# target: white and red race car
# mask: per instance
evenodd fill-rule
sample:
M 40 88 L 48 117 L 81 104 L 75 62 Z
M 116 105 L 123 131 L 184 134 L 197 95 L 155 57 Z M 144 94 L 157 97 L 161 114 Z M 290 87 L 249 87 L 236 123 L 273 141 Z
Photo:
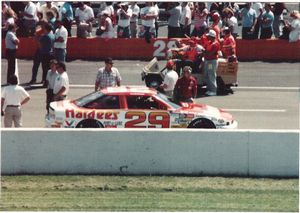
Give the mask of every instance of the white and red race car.
M 165 95 L 153 89 L 143 86 L 123 86 L 121 87 L 107 88 L 87 95 L 81 98 L 72 101 L 68 100 L 50 103 L 50 111 L 48 116 L 46 116 L 46 127 L 71 128 L 215 128 L 230 129 L 237 128 L 237 121 L 234 120 L 232 115 L 222 110 L 203 104 L 183 103 L 179 105 L 173 102 Z

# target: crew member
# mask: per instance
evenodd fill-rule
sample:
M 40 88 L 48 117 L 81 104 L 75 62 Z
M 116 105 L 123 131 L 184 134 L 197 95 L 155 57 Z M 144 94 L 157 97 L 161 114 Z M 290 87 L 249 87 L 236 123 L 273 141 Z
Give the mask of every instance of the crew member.
M 117 68 L 113 67 L 113 63 L 112 58 L 106 58 L 105 61 L 105 67 L 99 69 L 99 71 L 98 71 L 95 83 L 95 91 L 97 91 L 100 89 L 102 89 L 108 87 L 113 87 L 120 86 L 121 84 L 121 76 Z
M 57 61 L 55 60 L 51 60 L 50 63 L 50 71 L 49 69 L 47 74 L 46 81 L 47 86 L 46 95 L 46 105 L 47 115 L 49 112 L 49 107 L 51 102 L 54 101 L 54 96 L 53 92 L 55 81 L 58 75 L 57 68 Z
M 185 66 L 183 69 L 183 76 L 179 78 L 175 86 L 174 91 L 174 97 L 175 101 L 180 102 L 186 102 L 193 103 L 193 99 L 197 97 L 197 82 L 195 78 L 191 75 L 192 71 L 192 68 L 188 66 Z
M 214 12 L 216 13 L 213 13 L 211 17 L 213 22 L 210 28 L 215 31 L 216 35 L 216 39 L 218 39 L 219 41 L 220 37 L 220 29 L 219 24 L 220 20 L 220 16 L 218 12 Z
M 167 71 L 166 75 L 165 75 L 163 83 L 160 86 L 160 88 L 162 88 L 167 96 L 173 97 L 173 91 L 176 83 L 178 79 L 178 75 L 176 71 L 174 70 L 175 66 L 175 64 L 173 60 L 169 60 L 166 65 Z
M 55 31 L 55 36 L 54 49 L 54 53 L 56 60 L 61 62 L 65 62 L 66 56 L 66 47 L 67 43 L 68 33 L 67 29 L 63 26 L 63 22 L 61 20 L 57 20 L 56 23 L 57 24 L 57 28 Z
M 220 45 L 219 42 L 216 37 L 217 36 L 215 31 L 211 29 L 207 35 L 209 42 L 205 47 L 204 58 L 205 59 L 204 64 L 205 78 L 207 86 L 207 90 L 206 95 L 211 96 L 215 96 L 217 91 L 216 73 L 218 64 L 218 53 L 220 49 Z
M 53 90 L 54 97 L 54 101 L 60 101 L 66 99 L 69 89 L 69 80 L 68 76 L 66 72 L 66 67 L 64 63 L 62 62 L 58 62 L 56 67 L 58 74 L 58 75 L 55 80 Z
M 17 127 L 22 127 L 22 113 L 21 106 L 27 103 L 30 99 L 30 95 L 26 92 L 24 88 L 18 85 L 18 79 L 16 75 L 12 75 L 9 79 L 9 86 L 5 87 L 2 89 L 1 102 L 1 114 L 4 115 L 4 126 L 8 128 L 12 127 L 12 122 L 14 122 L 14 126 Z M 4 105 L 6 105 L 5 112 L 4 109 Z
M 222 51 L 223 56 L 231 62 L 234 61 L 236 61 L 236 42 L 233 36 L 232 36 L 230 28 L 226 27 L 223 29 L 224 37 L 222 47 L 221 51 Z

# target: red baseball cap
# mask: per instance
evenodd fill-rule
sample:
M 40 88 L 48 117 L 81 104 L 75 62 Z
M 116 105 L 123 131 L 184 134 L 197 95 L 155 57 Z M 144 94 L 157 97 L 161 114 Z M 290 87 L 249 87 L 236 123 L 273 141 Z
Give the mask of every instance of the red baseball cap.
M 212 14 L 212 19 L 215 20 L 219 19 L 220 17 L 220 15 L 216 12 Z
M 173 60 L 168 60 L 166 66 L 168 69 L 172 69 L 175 64 Z

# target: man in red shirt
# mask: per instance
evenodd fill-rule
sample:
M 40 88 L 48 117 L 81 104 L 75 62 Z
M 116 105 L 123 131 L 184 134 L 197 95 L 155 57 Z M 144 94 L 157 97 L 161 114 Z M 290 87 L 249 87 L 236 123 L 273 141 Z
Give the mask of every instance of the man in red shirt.
M 192 71 L 192 68 L 188 66 L 185 66 L 183 69 L 183 74 L 181 78 L 180 77 L 176 83 L 174 90 L 174 97 L 175 101 L 180 102 L 186 102 L 193 103 L 193 99 L 197 97 L 197 82 L 195 78 L 191 75 Z
M 205 47 L 204 58 L 205 59 L 204 64 L 205 78 L 207 86 L 207 90 L 206 95 L 209 96 L 215 96 L 217 91 L 216 73 L 218 64 L 218 51 L 220 50 L 220 46 L 219 42 L 216 37 L 217 36 L 215 31 L 211 29 L 207 35 L 209 41 Z
M 217 40 L 220 40 L 220 27 L 219 29 L 220 16 L 218 12 L 214 12 L 216 13 L 213 13 L 211 17 L 212 17 L 213 22 L 210 28 L 215 31 Z
M 221 50 L 224 57 L 228 59 L 236 58 L 236 42 L 234 38 L 231 33 L 231 30 L 227 27 L 226 26 L 223 30 L 224 34 L 224 38 L 222 48 Z

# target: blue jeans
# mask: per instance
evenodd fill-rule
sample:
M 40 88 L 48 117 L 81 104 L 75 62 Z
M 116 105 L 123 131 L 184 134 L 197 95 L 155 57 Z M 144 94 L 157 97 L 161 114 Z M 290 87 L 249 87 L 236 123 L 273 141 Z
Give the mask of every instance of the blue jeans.
M 59 62 L 65 62 L 66 56 L 66 49 L 64 48 L 56 48 L 54 49 L 54 53 L 55 59 Z
M 217 73 L 216 75 L 218 63 L 217 59 L 214 60 L 205 60 L 204 65 L 205 77 L 205 81 L 207 85 L 207 91 L 208 91 L 216 93 L 217 91 L 217 80 L 216 82 Z

